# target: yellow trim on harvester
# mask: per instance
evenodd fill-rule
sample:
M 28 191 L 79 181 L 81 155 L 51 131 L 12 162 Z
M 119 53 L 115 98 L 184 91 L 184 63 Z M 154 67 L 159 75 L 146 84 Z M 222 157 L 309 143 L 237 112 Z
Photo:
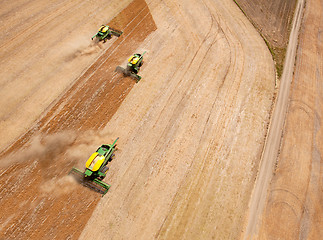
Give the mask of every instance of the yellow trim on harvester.
M 102 25 L 99 29 L 99 31 L 103 32 L 104 33 L 108 31 L 109 30 L 109 26 Z
M 107 32 L 109 30 L 109 26 L 105 26 L 101 31 L 103 32 Z
M 132 56 L 132 58 L 131 56 L 128 60 L 128 62 L 132 64 L 136 64 L 138 62 L 139 58 L 137 57 Z
M 96 153 L 93 153 L 87 161 L 86 164 L 86 168 L 89 168 L 90 165 L 94 159 L 98 154 L 98 152 L 94 152 Z
M 98 171 L 101 166 L 103 163 L 105 159 L 105 157 L 101 155 L 98 154 L 98 152 L 94 152 L 96 153 L 93 153 L 87 161 L 86 164 L 86 168 L 87 168 L 93 171 Z

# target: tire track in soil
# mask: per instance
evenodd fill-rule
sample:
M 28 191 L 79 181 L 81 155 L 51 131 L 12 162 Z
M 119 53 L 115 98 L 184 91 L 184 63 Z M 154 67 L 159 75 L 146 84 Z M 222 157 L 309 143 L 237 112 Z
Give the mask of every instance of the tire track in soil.
M 67 159 L 65 153 L 74 143 L 75 136 L 67 134 L 61 140 L 64 145 L 55 150 L 47 146 L 50 152 L 45 152 L 44 157 L 50 160 L 42 162 L 32 159 L 8 167 L 1 171 L 0 185 L 5 187 L 0 188 L 1 196 L 0 201 L 3 208 L 3 213 L 0 219 L 1 226 L 0 233 L 0 239 L 30 239 L 53 238 L 62 239 L 78 237 L 100 198 L 98 194 L 78 185 L 72 186 L 75 191 L 64 188 L 68 182 L 60 181 L 67 173 L 74 163 Z M 0 154 L 2 158 L 11 153 L 17 153 L 21 147 L 30 144 L 31 140 L 40 133 L 44 135 L 42 144 L 50 145 L 52 141 L 45 135 L 72 130 L 79 133 L 89 130 L 98 130 L 103 128 L 117 110 L 136 82 L 130 78 L 124 78 L 122 74 L 114 72 L 116 66 L 120 65 L 127 57 L 133 54 L 139 44 L 151 33 L 157 29 L 145 0 L 135 0 L 107 24 L 124 31 L 123 35 L 115 41 L 107 51 L 77 79 L 73 85 L 43 116 L 37 124 L 8 149 Z M 50 190 L 52 185 L 61 188 L 62 193 L 55 194 L 41 190 L 45 183 Z M 12 213 L 12 206 L 17 206 L 16 211 Z

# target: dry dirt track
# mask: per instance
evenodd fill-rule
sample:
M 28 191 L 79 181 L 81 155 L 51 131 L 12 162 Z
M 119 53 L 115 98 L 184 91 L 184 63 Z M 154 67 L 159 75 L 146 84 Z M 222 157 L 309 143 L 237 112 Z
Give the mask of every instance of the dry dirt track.
M 31 24 L 29 33 L 20 38 L 34 37 L 24 49 L 19 43 L 20 39 L 10 37 L 11 30 L 7 28 L 6 53 L 0 57 L 7 70 L 1 78 L 3 86 L 7 86 L 7 100 L 15 95 L 10 84 L 18 79 L 21 86 L 27 86 L 16 99 L 15 106 L 8 106 L 9 102 L 3 102 L 1 113 L 5 113 L 1 124 L 2 134 L 10 133 L 2 144 L 9 143 L 27 128 L 52 101 L 57 98 L 32 130 L 24 136 L 28 139 L 36 132 L 54 133 L 60 130 L 70 130 L 54 140 L 48 139 L 45 148 L 54 141 L 60 149 L 46 155 L 52 162 L 31 161 L 9 167 L 1 172 L 1 185 L 9 184 L 11 188 L 2 188 L 2 206 L 21 205 L 19 213 L 7 212 L 1 219 L 1 236 L 28 238 L 55 238 L 77 237 L 98 200 L 96 195 L 63 179 L 73 163 L 80 164 L 97 145 L 119 136 L 119 151 L 111 165 L 108 180 L 113 186 L 107 195 L 100 202 L 81 237 L 92 237 L 94 227 L 98 238 L 134 239 L 159 238 L 177 239 L 183 237 L 194 239 L 201 237 L 222 239 L 237 238 L 241 233 L 243 221 L 256 174 L 267 128 L 274 90 L 275 77 L 272 59 L 263 41 L 232 0 L 218 1 L 157 1 L 147 1 L 148 7 L 143 6 L 144 17 L 152 13 L 153 20 L 138 22 L 132 34 L 130 30 L 123 36 L 129 40 L 116 40 L 107 44 L 105 54 L 114 53 L 111 64 L 101 58 L 79 78 L 75 79 L 103 50 L 92 54 L 89 41 L 67 53 L 62 50 L 53 52 L 46 42 L 52 40 L 61 43 L 64 35 L 76 36 L 66 42 L 76 43 L 79 36 L 70 32 L 76 24 L 67 25 L 70 29 L 56 29 L 61 38 L 50 36 L 40 40 L 43 45 L 32 45 L 48 26 L 66 26 L 57 21 L 79 23 L 87 22 L 89 11 L 96 18 L 83 28 L 87 39 L 92 35 L 92 25 L 101 24 L 105 11 L 99 7 L 103 2 L 93 3 L 89 1 L 61 3 L 58 8 L 58 15 L 45 15 L 52 25 Z M 131 52 L 148 50 L 145 64 L 142 70 L 143 81 L 134 86 L 108 124 L 100 110 L 109 111 L 101 102 L 106 101 L 107 106 L 112 103 L 105 97 L 111 87 L 126 84 L 126 94 L 133 85 L 131 81 L 111 72 L 113 64 L 122 64 Z M 108 9 L 113 9 L 105 19 L 110 20 L 126 7 L 129 1 L 110 1 Z M 56 62 L 40 71 L 39 66 L 52 61 L 57 56 Z M 26 141 L 23 137 L 11 150 L 19 153 L 19 143 Z M 71 185 L 73 192 L 68 188 L 56 194 L 56 189 Z M 76 14 L 72 3 L 84 9 Z M 122 27 L 132 22 L 131 18 L 123 21 L 121 17 Z M 97 120 L 88 111 L 102 114 Z M 41 86 L 52 89 L 56 86 L 62 86 L 56 91 L 49 91 Z M 140 35 L 145 42 L 131 41 Z M 30 79 L 38 81 L 32 89 Z M 15 107 L 24 111 L 6 111 Z M 16 9 L 14 3 L 6 2 L 11 8 Z M 74 81 L 69 91 L 62 93 Z M 13 58 L 7 63 L 3 60 L 8 57 Z M 102 10 L 101 15 L 96 13 L 97 8 Z M 20 75 L 17 66 L 23 66 Z M 21 60 L 29 57 L 29 63 Z M 144 1 L 138 0 L 136 6 Z M 96 86 L 99 91 L 92 91 Z
M 323 127 L 323 86 L 322 82 L 323 78 L 323 0 L 311 0 L 306 2 L 306 6 L 297 53 L 297 59 L 295 67 L 295 74 L 292 83 L 287 115 L 283 133 L 282 142 L 275 173 L 269 189 L 264 213 L 260 224 L 259 239 L 323 239 L 323 173 L 322 169 L 323 159 Z
M 280 141 L 282 134 L 287 108 L 289 98 L 290 84 L 293 76 L 295 59 L 296 55 L 296 50 L 298 42 L 299 31 L 303 15 L 304 1 L 298 1 L 295 13 L 285 61 L 284 67 L 284 71 L 282 76 L 277 99 L 271 120 L 270 128 L 263 153 L 260 167 L 252 197 L 250 203 L 250 214 L 244 238 L 251 239 L 259 232 L 257 232 L 259 225 L 260 217 L 263 211 L 268 189 L 268 186 L 271 180 L 277 157 L 279 153 Z

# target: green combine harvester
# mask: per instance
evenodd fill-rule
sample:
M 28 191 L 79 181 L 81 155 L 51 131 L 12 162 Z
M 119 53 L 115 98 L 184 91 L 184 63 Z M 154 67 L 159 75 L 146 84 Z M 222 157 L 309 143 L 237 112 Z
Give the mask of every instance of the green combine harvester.
M 107 164 L 112 161 L 112 159 L 116 150 L 116 143 L 119 138 L 118 138 L 111 144 L 101 145 L 96 152 L 92 154 L 85 164 L 85 168 L 84 172 L 74 167 L 72 169 L 69 174 L 74 176 L 77 181 L 83 185 L 91 189 L 104 195 L 109 191 L 110 185 L 102 181 L 105 177 L 108 170 Z
M 94 35 L 91 39 L 93 40 L 94 38 L 98 40 L 99 41 L 104 41 L 104 43 L 112 38 L 112 34 L 113 35 L 117 37 L 119 37 L 121 36 L 123 32 L 110 27 L 107 25 L 102 25 L 99 29 L 98 33 Z
M 137 84 L 141 79 L 141 76 L 138 75 L 138 73 L 140 69 L 143 64 L 143 57 L 146 52 L 145 50 L 143 54 L 141 54 L 137 53 L 133 55 L 128 59 L 128 63 L 126 69 L 123 68 L 119 66 L 116 69 L 117 72 L 121 72 L 125 75 L 123 76 L 129 76 L 136 80 Z

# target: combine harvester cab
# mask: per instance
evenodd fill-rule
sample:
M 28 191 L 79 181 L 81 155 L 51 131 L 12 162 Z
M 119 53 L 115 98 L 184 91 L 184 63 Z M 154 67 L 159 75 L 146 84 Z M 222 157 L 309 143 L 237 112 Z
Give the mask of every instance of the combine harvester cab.
M 116 29 L 112 28 L 107 25 L 102 25 L 99 29 L 99 31 L 90 39 L 97 39 L 98 41 L 102 41 L 106 42 L 106 41 L 111 39 L 113 35 L 114 36 L 119 37 L 121 36 L 123 32 Z
M 136 84 L 137 83 L 141 80 L 141 76 L 138 75 L 138 73 L 143 64 L 143 57 L 146 52 L 145 50 L 143 53 L 143 54 L 136 53 L 129 58 L 128 61 L 127 66 L 125 69 L 119 66 L 118 65 L 115 71 L 117 72 L 124 73 L 122 74 L 126 77 L 130 76 L 132 78 L 136 80 Z
M 111 161 L 114 156 L 114 152 L 116 151 L 116 145 L 118 138 L 111 144 L 101 145 L 97 150 L 97 151 L 92 154 L 85 164 L 85 168 L 84 172 L 74 167 L 72 169 L 69 174 L 74 176 L 77 181 L 83 185 L 95 191 L 101 193 L 103 197 L 108 191 L 111 186 L 102 181 L 105 177 L 108 170 L 107 164 Z

